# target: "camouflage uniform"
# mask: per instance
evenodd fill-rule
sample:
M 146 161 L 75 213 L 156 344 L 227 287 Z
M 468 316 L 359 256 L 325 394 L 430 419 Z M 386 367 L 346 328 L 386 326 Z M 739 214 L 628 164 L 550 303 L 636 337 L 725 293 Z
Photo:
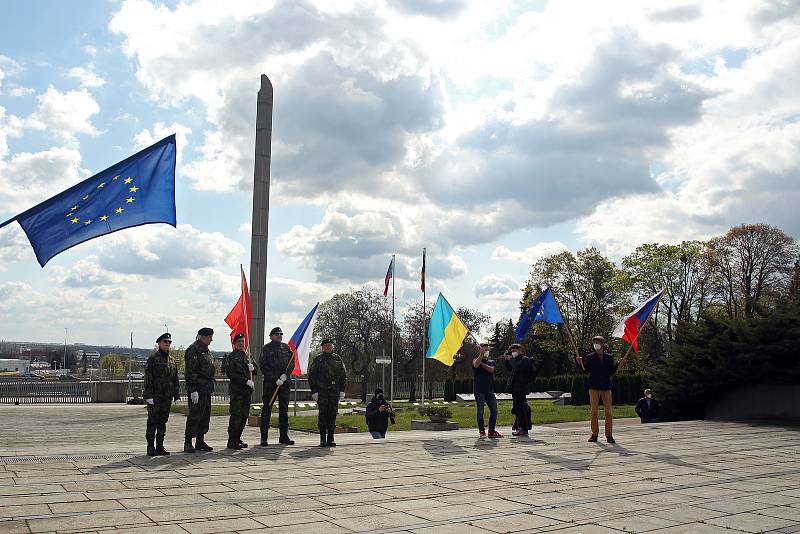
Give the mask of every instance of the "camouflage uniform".
M 286 375 L 287 382 L 278 389 L 277 399 L 279 408 L 279 418 L 278 422 L 280 435 L 282 440 L 288 437 L 288 406 L 290 394 L 290 385 L 288 381 L 294 366 L 294 359 L 292 351 L 286 343 L 272 341 L 263 346 L 259 360 L 259 365 L 264 376 L 263 389 L 263 398 L 264 408 L 262 412 L 261 429 L 261 440 L 264 444 L 267 440 L 271 416 L 271 406 L 268 405 L 277 387 L 276 382 L 282 374 Z
M 333 444 L 333 438 L 338 407 L 340 393 L 346 390 L 346 370 L 343 362 L 338 354 L 321 352 L 311 363 L 308 374 L 308 382 L 312 393 L 318 393 L 318 425 L 320 433 L 321 445 L 325 442 L 329 445 Z
M 223 371 L 229 379 L 230 415 L 228 429 L 228 445 L 241 443 L 241 438 L 249 413 L 252 393 L 252 389 L 247 385 L 247 381 L 252 379 L 248 364 L 250 362 L 248 356 L 241 350 L 235 349 L 226 356 L 222 365 Z M 257 370 L 254 365 L 253 375 L 257 375 Z
M 207 346 L 198 339 L 185 350 L 185 374 L 187 394 L 197 391 L 199 395 L 198 403 L 189 402 L 189 412 L 186 423 L 185 438 L 188 440 L 196 436 L 202 443 L 204 435 L 208 432 L 211 412 L 211 396 L 214 390 L 214 379 L 216 372 L 212 356 Z
M 170 355 L 159 350 L 155 350 L 149 357 L 146 364 L 144 383 L 144 399 L 153 399 L 154 403 L 147 406 L 148 414 L 146 429 L 146 438 L 149 444 L 155 439 L 158 447 L 163 450 L 163 443 L 172 402 L 179 400 L 179 387 L 177 363 Z

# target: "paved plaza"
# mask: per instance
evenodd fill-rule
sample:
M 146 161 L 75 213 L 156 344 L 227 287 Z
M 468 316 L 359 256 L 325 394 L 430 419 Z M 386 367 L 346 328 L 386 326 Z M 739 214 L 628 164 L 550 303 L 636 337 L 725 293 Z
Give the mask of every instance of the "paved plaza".
M 172 414 L 168 428 L 167 447 L 174 451 L 171 457 L 148 457 L 143 454 L 145 413 L 142 407 L 87 405 L 83 406 L 0 406 L 0 533 L 90 532 L 161 533 L 260 532 L 336 533 L 341 532 L 412 532 L 416 533 L 539 532 L 578 533 L 643 532 L 673 533 L 800 532 L 800 434 L 796 428 L 728 423 L 694 422 L 641 425 L 631 420 L 616 421 L 617 445 L 586 443 L 587 423 L 535 426 L 531 439 L 477 440 L 476 431 L 390 433 L 385 441 L 371 440 L 366 433 L 337 436 L 337 449 L 317 449 L 315 435 L 294 433 L 297 446 L 224 450 L 226 417 L 214 417 L 207 442 L 220 449 L 204 454 L 177 454 L 186 418 Z M 257 430 L 248 426 L 244 440 L 256 444 Z

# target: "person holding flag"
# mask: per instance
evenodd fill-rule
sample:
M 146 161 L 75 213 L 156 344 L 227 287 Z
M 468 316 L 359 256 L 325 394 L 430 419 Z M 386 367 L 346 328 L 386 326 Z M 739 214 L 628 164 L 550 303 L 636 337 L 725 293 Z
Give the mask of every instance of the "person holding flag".
M 233 336 L 234 350 L 223 359 L 222 370 L 229 379 L 230 415 L 229 419 L 227 448 L 237 450 L 249 447 L 241 439 L 249 413 L 254 382 L 252 376 L 258 372 L 245 352 L 245 334 L 238 333 Z
M 279 429 L 279 444 L 294 445 L 294 441 L 288 437 L 288 409 L 290 393 L 289 387 L 282 387 L 295 367 L 295 356 L 290 346 L 283 342 L 283 333 L 281 327 L 275 327 L 270 332 L 270 342 L 263 346 L 259 360 L 259 364 L 263 377 L 263 407 L 261 421 L 261 439 L 260 446 L 267 446 L 272 407 L 277 392 L 279 411 L 278 425 Z
M 578 357 L 577 362 L 589 375 L 589 396 L 591 407 L 591 419 L 590 423 L 591 431 L 589 442 L 597 442 L 599 431 L 598 413 L 600 400 L 603 402 L 605 419 L 605 433 L 607 442 L 612 444 L 616 442 L 613 436 L 612 389 L 612 376 L 626 364 L 627 354 L 615 364 L 611 355 L 605 350 L 606 344 L 603 336 L 595 335 L 592 340 L 594 350 L 583 357 Z

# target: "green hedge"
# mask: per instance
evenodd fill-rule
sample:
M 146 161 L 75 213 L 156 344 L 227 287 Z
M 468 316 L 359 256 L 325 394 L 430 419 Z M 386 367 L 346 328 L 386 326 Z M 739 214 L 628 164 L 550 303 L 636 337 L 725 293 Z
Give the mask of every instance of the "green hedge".
M 588 394 L 588 374 L 570 374 L 536 378 L 533 385 L 533 391 L 539 392 L 552 391 L 571 392 L 573 404 L 583 405 L 589 403 Z M 622 373 L 612 377 L 612 391 L 614 403 L 627 404 L 634 403 L 643 396 L 643 390 L 649 386 L 649 378 L 643 374 L 634 374 Z

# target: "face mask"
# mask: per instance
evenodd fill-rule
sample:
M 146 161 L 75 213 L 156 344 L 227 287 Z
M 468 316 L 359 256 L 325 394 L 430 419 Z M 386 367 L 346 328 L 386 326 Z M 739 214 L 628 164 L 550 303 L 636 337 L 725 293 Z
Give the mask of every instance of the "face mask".
M 516 352 L 512 352 L 512 356 L 515 357 L 517 357 L 519 354 L 519 352 L 518 352 L 514 351 Z
M 595 343 L 593 346 L 596 351 L 598 351 L 602 349 L 602 345 L 600 344 Z
M 651 399 L 652 398 L 652 394 L 647 394 L 646 397 L 647 399 Z

